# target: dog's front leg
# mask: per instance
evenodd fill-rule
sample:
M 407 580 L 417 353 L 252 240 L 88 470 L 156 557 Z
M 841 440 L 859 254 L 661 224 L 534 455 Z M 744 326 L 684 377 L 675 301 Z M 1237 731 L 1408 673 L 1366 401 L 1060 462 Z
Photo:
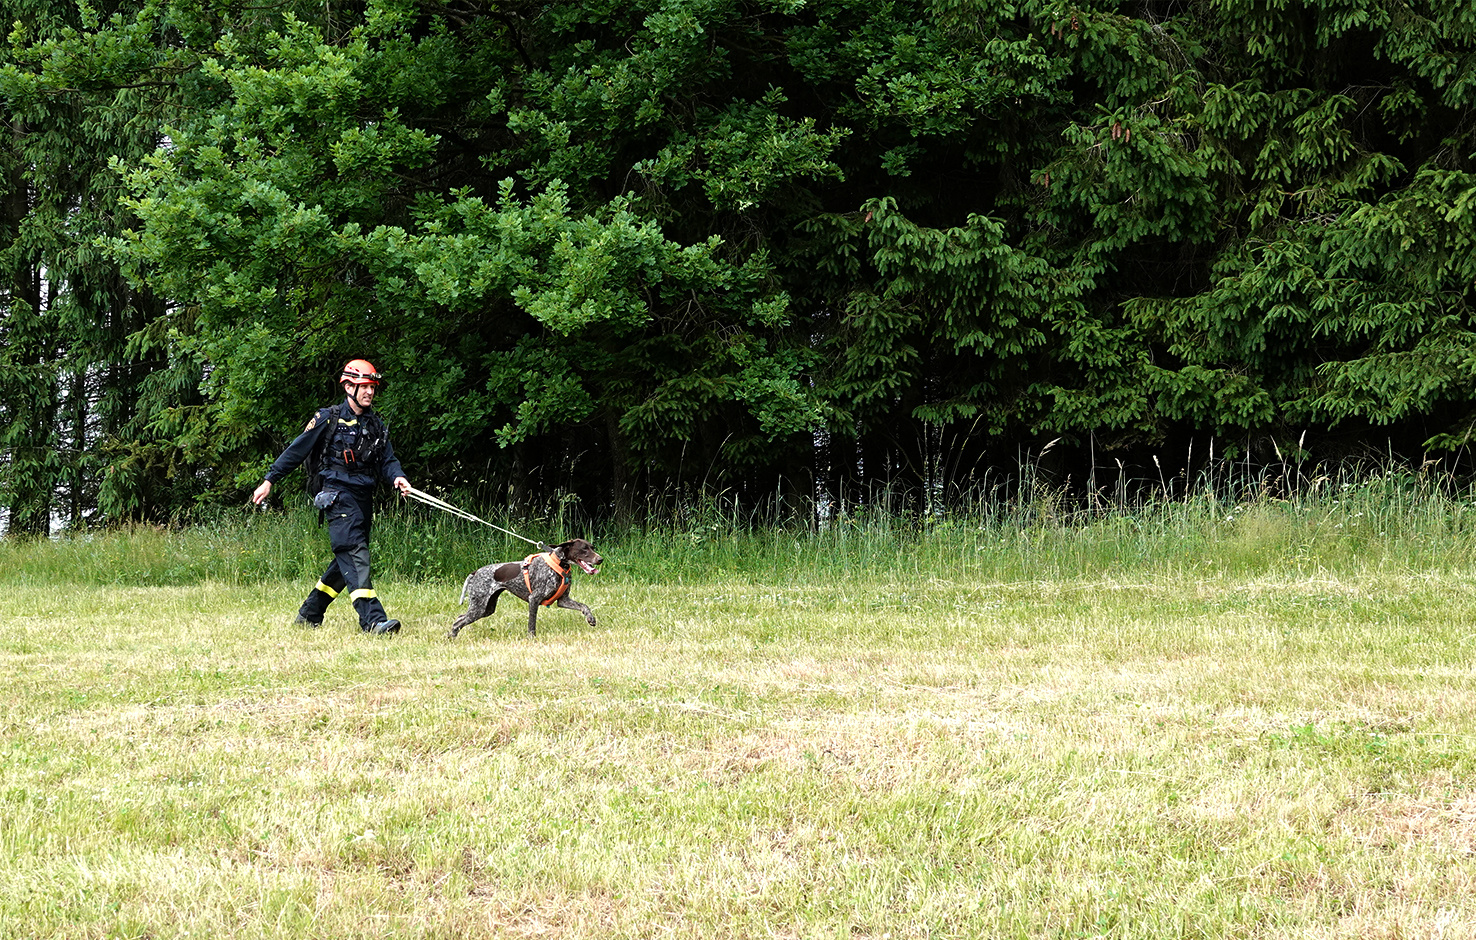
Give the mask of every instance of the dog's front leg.
M 536 595 L 531 595 L 529 599 L 528 635 L 532 637 L 536 635 L 536 622 L 539 603 Z
M 596 619 L 591 610 L 588 606 L 571 598 L 566 595 L 557 601 L 556 605 L 561 608 L 579 611 L 583 615 L 590 626 L 596 626 Z

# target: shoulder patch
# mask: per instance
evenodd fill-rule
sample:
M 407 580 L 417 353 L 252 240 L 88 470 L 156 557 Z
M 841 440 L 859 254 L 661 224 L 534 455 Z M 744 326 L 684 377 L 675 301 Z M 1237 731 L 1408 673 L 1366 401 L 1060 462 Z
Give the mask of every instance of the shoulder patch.
M 306 433 L 312 430 L 316 425 L 318 421 L 318 415 L 315 413 L 304 428 L 302 433 Z

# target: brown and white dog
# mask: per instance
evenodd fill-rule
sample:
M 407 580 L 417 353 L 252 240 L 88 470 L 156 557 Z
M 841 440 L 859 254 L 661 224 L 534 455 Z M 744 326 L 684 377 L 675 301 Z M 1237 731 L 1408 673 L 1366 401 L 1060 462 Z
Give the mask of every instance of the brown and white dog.
M 448 633 L 448 639 L 454 639 L 463 627 L 492 613 L 495 609 L 498 595 L 506 591 L 528 603 L 528 635 L 535 636 L 538 607 L 552 605 L 581 612 L 591 627 L 597 622 L 589 607 L 568 596 L 574 565 L 591 575 L 596 574 L 603 559 L 586 540 L 576 538 L 551 547 L 548 551 L 531 555 L 522 561 L 489 564 L 473 572 L 464 582 L 462 600 L 468 602 L 468 609 L 456 619 Z

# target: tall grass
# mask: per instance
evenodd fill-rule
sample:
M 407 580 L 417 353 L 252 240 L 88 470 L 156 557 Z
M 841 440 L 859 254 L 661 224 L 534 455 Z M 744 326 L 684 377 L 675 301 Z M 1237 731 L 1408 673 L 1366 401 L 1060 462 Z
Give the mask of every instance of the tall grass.
M 455 501 L 527 538 L 554 542 L 577 534 L 594 540 L 620 576 L 653 581 L 678 581 L 744 574 L 755 578 L 842 577 L 1019 581 L 1090 576 L 1182 573 L 1196 575 L 1364 570 L 1467 571 L 1476 559 L 1476 490 L 1415 473 L 1393 472 L 1338 481 L 1320 477 L 1283 492 L 1262 484 L 1227 495 L 1207 487 L 1179 498 L 1149 497 L 1133 504 L 1081 505 L 1048 488 L 1028 488 L 1010 500 L 968 493 L 953 501 L 953 509 L 926 516 L 901 516 L 881 505 L 820 517 L 813 506 L 748 509 L 718 495 L 698 502 L 657 506 L 642 526 L 622 529 L 581 518 L 561 499 L 520 515 L 498 513 L 471 494 Z M 316 578 L 328 560 L 327 535 L 312 511 L 303 507 L 264 512 L 224 512 L 199 524 L 177 529 L 141 526 L 66 536 L 42 542 L 0 541 L 0 580 L 177 586 L 209 579 L 235 584 Z M 376 570 L 381 581 L 456 581 L 487 562 L 518 558 L 535 549 L 526 542 L 413 503 L 386 500 L 375 521 Z

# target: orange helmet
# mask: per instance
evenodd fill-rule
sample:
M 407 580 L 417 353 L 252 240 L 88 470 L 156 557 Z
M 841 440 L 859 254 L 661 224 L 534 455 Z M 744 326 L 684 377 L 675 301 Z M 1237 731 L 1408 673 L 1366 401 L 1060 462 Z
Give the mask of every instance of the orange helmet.
M 383 376 L 377 372 L 373 364 L 363 359 L 355 359 L 348 362 L 343 368 L 339 377 L 340 384 L 350 384 L 356 386 L 368 385 L 379 386 L 383 381 Z

